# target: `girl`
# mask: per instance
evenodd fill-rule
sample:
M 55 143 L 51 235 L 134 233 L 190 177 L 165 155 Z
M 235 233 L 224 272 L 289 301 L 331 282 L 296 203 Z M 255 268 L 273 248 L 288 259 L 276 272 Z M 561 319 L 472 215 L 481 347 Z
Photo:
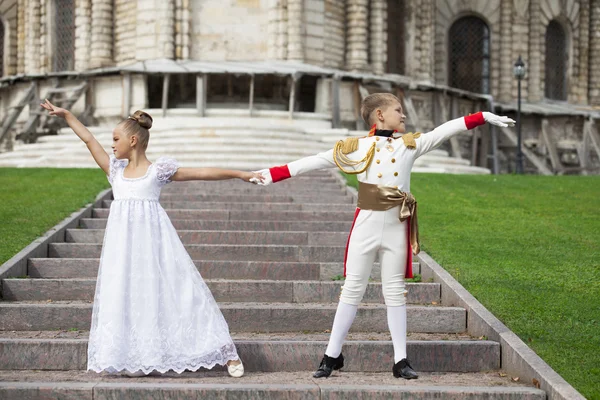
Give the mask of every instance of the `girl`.
M 229 374 L 234 377 L 242 377 L 244 370 L 229 332 L 229 328 L 212 295 L 187 252 L 165 211 L 158 202 L 162 186 L 172 181 L 240 179 L 255 182 L 263 179 L 258 174 L 233 170 L 210 168 L 181 168 L 174 159 L 160 158 L 152 164 L 145 155 L 153 119 L 147 113 L 139 111 L 119 124 L 113 131 L 113 155 L 109 156 L 88 129 L 69 111 L 55 106 L 47 100 L 41 105 L 53 116 L 64 118 L 76 135 L 85 143 L 96 162 L 106 174 L 113 189 L 114 200 L 111 206 L 104 239 L 97 281 L 88 349 L 88 370 L 97 372 L 124 373 L 131 376 L 143 376 L 155 371 L 163 373 L 172 369 L 178 373 L 227 364 Z

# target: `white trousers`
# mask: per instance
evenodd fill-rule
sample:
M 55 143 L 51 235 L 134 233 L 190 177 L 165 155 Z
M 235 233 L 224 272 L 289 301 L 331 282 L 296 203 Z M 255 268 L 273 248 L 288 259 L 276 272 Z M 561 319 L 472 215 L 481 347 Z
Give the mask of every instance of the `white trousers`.
M 400 222 L 399 217 L 399 206 L 386 211 L 360 210 L 355 220 L 354 225 L 349 237 L 346 260 L 346 279 L 342 289 L 340 301 L 351 305 L 359 305 L 367 287 L 373 264 L 378 254 L 381 265 L 381 278 L 383 295 L 386 306 L 401 306 L 406 304 L 405 274 L 408 253 L 407 238 L 408 221 Z

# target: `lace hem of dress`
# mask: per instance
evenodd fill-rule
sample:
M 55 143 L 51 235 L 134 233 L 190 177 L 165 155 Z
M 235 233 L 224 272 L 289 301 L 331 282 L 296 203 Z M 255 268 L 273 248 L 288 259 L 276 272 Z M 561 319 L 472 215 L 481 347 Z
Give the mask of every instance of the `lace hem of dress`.
M 88 363 L 87 370 L 99 373 L 104 372 L 108 372 L 113 373 L 127 371 L 131 373 L 135 373 L 141 370 L 144 374 L 148 374 L 154 371 L 165 373 L 172 370 L 179 374 L 185 371 L 195 372 L 201 368 L 211 369 L 218 365 L 225 366 L 228 361 L 240 360 L 234 344 L 232 343 L 203 356 L 186 360 L 171 361 L 158 365 L 145 365 L 139 362 L 135 361 L 121 363 L 97 364 L 93 360 Z

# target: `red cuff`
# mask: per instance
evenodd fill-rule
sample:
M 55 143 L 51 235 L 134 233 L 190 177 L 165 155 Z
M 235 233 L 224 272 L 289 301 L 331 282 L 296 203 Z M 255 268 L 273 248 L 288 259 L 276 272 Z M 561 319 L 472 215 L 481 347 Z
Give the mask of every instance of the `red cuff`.
M 485 120 L 483 116 L 482 112 L 477 112 L 479 113 L 472 114 L 464 117 L 464 119 L 466 126 L 469 130 L 481 125 L 485 124 Z
M 269 169 L 273 183 L 290 178 L 291 177 L 288 166 L 286 165 L 282 165 L 284 166 L 280 166 L 274 167 Z

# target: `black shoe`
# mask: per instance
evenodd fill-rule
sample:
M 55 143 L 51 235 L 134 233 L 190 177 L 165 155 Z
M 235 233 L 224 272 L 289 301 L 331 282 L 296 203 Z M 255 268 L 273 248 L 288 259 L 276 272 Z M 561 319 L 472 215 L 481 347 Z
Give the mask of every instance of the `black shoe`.
M 396 378 L 413 379 L 417 379 L 418 375 L 412 368 L 409 363 L 408 359 L 404 358 L 393 366 L 393 376 Z
M 340 356 L 336 358 L 330 357 L 325 354 L 323 358 L 317 371 L 313 375 L 314 378 L 320 378 L 324 377 L 326 378 L 330 376 L 333 370 L 338 370 L 344 367 L 344 358 L 341 353 Z

